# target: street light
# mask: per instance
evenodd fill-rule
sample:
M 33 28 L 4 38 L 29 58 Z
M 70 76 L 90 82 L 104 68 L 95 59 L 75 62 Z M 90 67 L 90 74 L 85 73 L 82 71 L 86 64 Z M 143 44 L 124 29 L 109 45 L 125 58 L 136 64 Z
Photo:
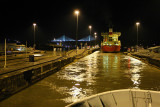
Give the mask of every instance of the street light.
M 36 47 L 35 40 L 35 31 L 36 23 L 33 23 L 34 29 L 34 43 L 33 48 L 35 51 L 35 45 Z
M 90 32 L 90 36 L 89 41 L 90 39 L 90 48 L 91 46 L 91 31 L 92 27 L 93 26 L 89 25 Z
M 93 26 L 89 25 L 90 33 L 91 36 L 91 31 L 92 27 Z
M 96 47 L 96 42 L 97 34 L 96 32 L 94 33 L 95 37 L 95 45 Z
M 78 11 L 80 10 L 75 10 L 75 12 L 74 12 L 77 16 L 77 20 L 76 33 L 76 54 L 77 52 L 77 42 L 78 30 L 78 16 L 80 12 Z
M 138 22 L 136 22 L 137 30 L 137 51 L 138 49 L 138 26 L 141 24 Z

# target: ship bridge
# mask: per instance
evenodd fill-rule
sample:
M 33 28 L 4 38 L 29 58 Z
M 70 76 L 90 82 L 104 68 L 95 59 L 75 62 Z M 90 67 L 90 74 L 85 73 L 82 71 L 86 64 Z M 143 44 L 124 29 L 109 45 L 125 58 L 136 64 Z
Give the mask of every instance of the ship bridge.
M 120 41 L 118 39 L 119 36 L 121 36 L 121 32 L 113 32 L 112 27 L 111 29 L 110 27 L 109 32 L 101 33 L 101 36 L 103 36 L 103 45 L 121 45 Z

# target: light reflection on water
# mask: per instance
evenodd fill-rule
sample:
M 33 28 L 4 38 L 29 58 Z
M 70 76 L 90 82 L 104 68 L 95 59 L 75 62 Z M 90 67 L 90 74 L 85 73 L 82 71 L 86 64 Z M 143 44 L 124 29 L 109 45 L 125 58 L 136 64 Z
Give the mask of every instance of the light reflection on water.
M 67 90 L 68 91 L 67 94 L 69 94 L 67 98 L 61 99 L 67 103 L 75 102 L 88 96 L 93 94 L 92 93 L 93 89 L 92 89 L 88 86 L 95 84 L 96 81 L 95 81 L 97 77 L 96 78 L 97 71 L 98 73 L 97 64 L 97 57 L 99 52 L 95 52 L 95 53 L 88 56 L 77 62 L 75 62 L 72 64 L 68 66 L 62 71 L 58 73 L 57 74 L 58 78 L 62 80 L 74 81 L 73 84 L 74 85 Z M 84 88 L 85 87 L 87 88 Z
M 133 83 L 133 88 L 137 88 L 135 89 L 139 88 L 139 86 L 141 83 L 141 73 L 140 75 L 141 69 L 143 69 L 145 66 L 145 64 L 141 61 L 137 59 L 127 56 L 126 58 L 128 59 L 128 67 L 129 71 L 131 74 L 131 79 Z
M 94 53 L 82 59 L 81 59 L 77 62 L 75 62 L 68 66 L 63 70 L 62 71 L 57 73 L 58 78 L 62 80 L 72 81 L 73 85 L 72 87 L 68 88 L 67 93 L 68 95 L 69 96 L 63 99 L 61 99 L 67 103 L 70 103 L 75 102 L 85 97 L 89 96 L 98 92 L 110 90 L 111 90 L 113 86 L 116 90 L 116 85 L 122 85 L 119 81 L 119 79 L 123 79 L 121 76 L 121 71 L 124 70 L 124 68 L 121 69 L 121 60 L 127 59 L 128 60 L 127 65 L 127 75 L 131 75 L 129 76 L 130 80 L 130 85 L 128 88 L 138 88 L 139 85 L 141 80 L 140 81 L 140 77 L 141 77 L 139 73 L 140 71 L 139 69 L 143 67 L 145 64 L 140 61 L 130 57 L 121 55 L 120 53 L 101 53 L 98 51 Z M 106 83 L 106 87 L 102 85 Z M 134 85 L 131 85 L 131 81 L 132 83 Z M 120 80 L 120 81 L 124 81 L 122 80 Z M 102 67 L 103 64 L 103 69 Z M 104 90 L 99 90 L 102 89 Z
M 152 85 L 149 83 L 145 83 L 145 81 L 149 81 L 148 78 L 149 78 L 154 81 L 153 77 L 149 77 L 151 73 L 155 71 L 159 71 L 159 70 L 147 65 L 141 61 L 136 59 L 129 56 L 124 55 L 120 53 L 102 53 L 98 51 L 81 59 L 76 62 L 74 62 L 68 66 L 67 66 L 62 70 L 52 75 L 50 78 L 54 79 L 44 84 L 49 84 L 50 89 L 57 92 L 63 96 L 59 99 L 56 99 L 62 101 L 67 104 L 70 103 L 75 102 L 91 95 L 106 91 L 114 90 L 119 89 L 133 88 L 148 89 L 154 89 Z

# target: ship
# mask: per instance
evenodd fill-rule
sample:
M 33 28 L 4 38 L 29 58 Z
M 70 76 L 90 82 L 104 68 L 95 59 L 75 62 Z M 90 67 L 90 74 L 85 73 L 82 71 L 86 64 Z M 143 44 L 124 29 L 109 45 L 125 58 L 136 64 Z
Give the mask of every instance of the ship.
M 122 41 L 118 40 L 118 38 L 121 34 L 121 32 L 113 32 L 113 28 L 109 28 L 109 32 L 101 33 L 101 36 L 103 36 L 103 41 L 101 43 L 101 48 L 102 52 L 120 52 L 121 46 L 121 42 Z

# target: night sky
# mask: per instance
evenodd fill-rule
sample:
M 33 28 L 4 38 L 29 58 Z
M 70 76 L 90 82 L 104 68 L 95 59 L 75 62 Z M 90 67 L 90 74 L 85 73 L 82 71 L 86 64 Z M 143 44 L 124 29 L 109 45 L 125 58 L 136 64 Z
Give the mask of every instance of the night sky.
M 19 2 L 12 1 L 12 2 L 5 0 L 0 0 L 0 39 L 1 43 L 6 37 L 8 40 L 8 42 L 14 40 L 18 40 L 25 44 L 26 40 L 30 46 L 33 42 L 33 22 L 37 23 L 36 36 L 36 42 L 40 44 L 44 44 L 54 38 L 60 37 L 64 34 L 69 37 L 75 39 L 76 29 L 76 15 L 74 15 L 74 9 L 80 9 L 79 21 L 79 25 L 78 40 L 89 35 L 89 31 L 88 26 L 92 24 L 93 30 L 92 28 L 92 33 L 97 32 L 99 41 L 102 40 L 101 33 L 108 31 L 109 26 L 112 25 L 114 30 L 122 33 L 120 39 L 122 43 L 122 46 L 129 46 L 136 45 L 136 22 L 138 21 L 140 22 L 139 31 L 139 44 L 152 46 L 153 44 L 160 45 L 159 37 L 160 25 L 160 0 L 130 0 L 126 1 L 118 0 L 101 0 L 103 1 L 97 0 L 66 0 L 52 1 L 43 0 L 35 2 L 27 0 Z

